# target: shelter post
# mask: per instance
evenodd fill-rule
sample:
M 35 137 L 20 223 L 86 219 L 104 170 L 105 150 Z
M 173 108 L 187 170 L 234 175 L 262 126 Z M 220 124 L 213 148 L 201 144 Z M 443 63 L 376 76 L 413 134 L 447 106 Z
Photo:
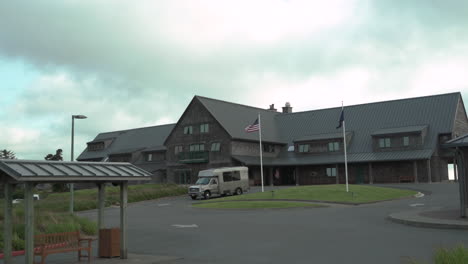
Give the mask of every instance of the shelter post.
M 13 185 L 5 181 L 4 186 L 4 197 L 5 195 L 4 204 L 4 250 L 3 248 L 4 254 L 4 258 L 5 264 L 9 264 L 12 263 L 12 227 L 13 229 L 12 222 L 12 201 Z
M 121 232 L 120 243 L 121 247 L 120 258 L 123 259 L 127 259 L 127 212 L 128 190 L 128 182 L 122 182 L 120 186 L 120 226 Z
M 370 161 L 368 165 L 369 175 L 369 184 L 373 184 L 374 182 L 372 167 L 372 163 Z
M 418 174 L 417 161 L 413 161 L 413 171 L 414 179 L 414 183 L 418 183 Z
M 432 183 L 431 168 L 431 163 L 429 158 L 427 161 L 427 171 L 428 179 L 428 183 Z
M 97 184 L 98 188 L 98 222 L 98 230 L 103 229 L 104 227 L 104 218 L 105 198 L 105 184 L 103 183 L 99 183 Z
M 32 264 L 34 259 L 34 211 L 33 190 L 34 184 L 29 182 L 25 183 L 25 192 L 24 196 L 25 208 L 25 264 Z

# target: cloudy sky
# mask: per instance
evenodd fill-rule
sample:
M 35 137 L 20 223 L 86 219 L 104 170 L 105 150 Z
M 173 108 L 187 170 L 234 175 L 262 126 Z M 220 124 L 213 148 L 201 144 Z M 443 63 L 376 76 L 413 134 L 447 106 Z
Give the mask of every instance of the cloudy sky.
M 88 119 L 75 121 L 75 158 L 85 147 L 86 143 L 102 132 L 176 122 L 195 94 L 264 108 L 273 103 L 279 108 L 288 100 L 297 111 L 340 106 L 343 99 L 345 105 L 460 91 L 466 102 L 468 94 L 468 0 L 430 0 L 331 0 L 323 1 L 301 0 L 209 0 L 107 1 L 58 0 L 54 1 L 1 1 L 0 9 L 0 148 L 14 151 L 19 159 L 40 159 L 59 148 L 64 149 L 64 160 L 70 159 L 71 114 L 84 114 Z

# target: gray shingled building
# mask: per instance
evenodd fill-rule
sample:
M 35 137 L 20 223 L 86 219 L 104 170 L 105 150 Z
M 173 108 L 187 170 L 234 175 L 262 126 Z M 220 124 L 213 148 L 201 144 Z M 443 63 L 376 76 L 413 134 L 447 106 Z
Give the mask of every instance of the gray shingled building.
M 186 184 L 194 182 L 199 171 L 207 168 L 244 165 L 249 167 L 251 185 L 260 183 L 258 132 L 246 133 L 243 129 L 255 120 L 260 112 L 262 126 L 264 177 L 266 184 L 278 185 L 344 183 L 344 162 L 342 130 L 336 129 L 342 108 L 332 108 L 294 113 L 288 103 L 280 113 L 273 109 L 262 109 L 199 96 L 195 96 L 176 124 L 105 133 L 100 134 L 88 144 L 88 148 L 79 156 L 78 160 L 91 160 L 128 161 L 155 174 L 155 180 Z M 453 154 L 440 148 L 441 143 L 468 132 L 468 120 L 460 93 L 445 94 L 349 106 L 345 107 L 346 135 L 350 183 L 417 182 L 441 181 L 448 178 L 448 164 L 453 162 Z

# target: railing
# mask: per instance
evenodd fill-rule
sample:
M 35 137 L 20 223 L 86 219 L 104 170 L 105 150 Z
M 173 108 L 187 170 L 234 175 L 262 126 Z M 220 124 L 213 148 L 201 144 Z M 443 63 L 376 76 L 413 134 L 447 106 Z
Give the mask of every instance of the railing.
M 207 151 L 194 151 L 192 152 L 182 152 L 178 154 L 178 158 L 180 163 L 205 163 L 209 161 L 209 152 Z

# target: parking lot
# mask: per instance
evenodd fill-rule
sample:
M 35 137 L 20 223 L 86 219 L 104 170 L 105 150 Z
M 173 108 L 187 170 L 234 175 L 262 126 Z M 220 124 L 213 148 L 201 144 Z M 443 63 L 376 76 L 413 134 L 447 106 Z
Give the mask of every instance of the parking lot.
M 392 213 L 407 210 L 418 210 L 432 208 L 458 208 L 458 185 L 452 183 L 442 184 L 395 185 L 396 187 L 411 188 L 425 191 L 427 195 L 421 198 L 405 199 L 358 206 L 332 206 L 325 208 L 271 209 L 259 210 L 218 210 L 193 208 L 191 199 L 187 196 L 177 197 L 131 204 L 128 209 L 128 216 L 129 253 L 148 255 L 168 256 L 167 260 L 157 263 L 405 263 L 410 258 L 426 261 L 430 259 L 434 249 L 441 246 L 452 246 L 462 243 L 468 244 L 468 232 L 461 230 L 419 228 L 394 223 L 388 220 L 387 216 Z M 119 208 L 108 208 L 105 214 L 105 221 L 109 227 L 118 226 Z M 95 219 L 96 211 L 82 212 L 81 214 Z M 59 262 L 68 256 L 51 256 L 50 260 Z

